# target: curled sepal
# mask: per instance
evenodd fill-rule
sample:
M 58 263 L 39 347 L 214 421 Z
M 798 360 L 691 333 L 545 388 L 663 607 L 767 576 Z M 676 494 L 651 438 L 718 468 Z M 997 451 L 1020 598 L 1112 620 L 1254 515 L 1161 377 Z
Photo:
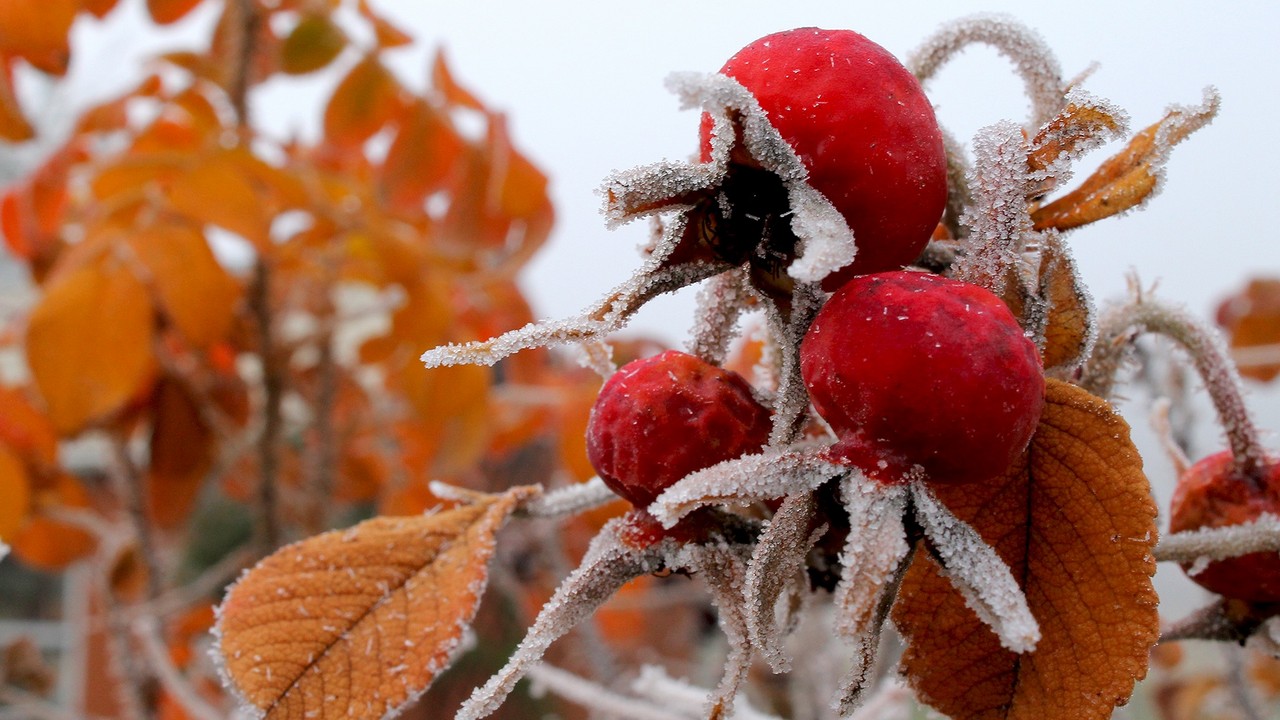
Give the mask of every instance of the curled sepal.
M 1043 327 L 1037 329 L 1044 367 L 1060 376 L 1071 374 L 1089 355 L 1097 334 L 1097 327 L 1093 302 L 1068 247 L 1057 233 L 1045 232 L 1042 238 L 1039 278 L 1039 295 L 1044 307 Z
M 664 557 L 671 549 L 672 541 L 662 541 L 640 550 L 621 540 L 620 533 L 625 532 L 630 515 L 610 521 L 593 540 L 579 568 L 568 576 L 540 612 L 533 625 L 504 667 L 483 686 L 475 690 L 456 715 L 456 720 L 478 720 L 494 712 L 532 665 L 538 662 L 552 643 L 588 617 L 623 585 L 633 578 L 654 572 L 662 567 Z
M 1041 636 L 1039 625 L 1030 610 L 1025 595 L 1007 565 L 973 528 L 958 518 L 940 502 L 922 482 L 912 482 L 911 496 L 916 518 L 926 535 L 945 576 L 949 579 L 981 621 L 993 630 L 1004 647 L 1014 652 L 1023 653 L 1033 651 Z
M 908 491 L 904 485 L 884 485 L 867 479 L 859 471 L 850 471 L 841 482 L 841 497 L 850 522 L 850 529 L 840 557 L 842 571 L 835 595 L 836 630 L 852 644 L 854 652 L 852 667 L 835 702 L 835 707 L 843 717 L 859 704 L 874 662 L 882 628 L 892 602 L 897 579 L 910 552 L 903 520 L 907 507 Z
M 1163 178 L 1163 170 L 1173 146 L 1180 142 L 1193 132 L 1206 125 L 1216 116 L 1220 103 L 1216 88 L 1205 88 L 1203 102 L 1197 106 L 1171 106 L 1162 119 L 1134 136 L 1124 150 L 1106 161 L 1077 188 L 1035 211 L 1031 216 L 1036 229 L 1055 228 L 1059 230 L 1071 229 L 1139 207 L 1158 192 Z
M 1071 162 L 1085 153 L 1125 134 L 1128 123 L 1127 113 L 1108 102 L 1079 89 L 1069 90 L 1064 99 L 1065 105 L 1058 114 L 1042 126 L 1031 141 L 1027 162 L 1029 170 L 1041 181 L 1041 190 L 1046 192 L 1067 179 Z
M 775 673 L 790 672 L 791 659 L 785 648 L 785 640 L 798 618 L 796 612 L 808 584 L 805 560 L 808 552 L 827 529 L 828 525 L 818 520 L 816 500 L 812 492 L 788 496 L 774 514 L 758 541 L 748 567 L 744 594 L 747 629 L 752 645 L 759 650 Z
M 708 585 L 717 613 L 718 623 L 729 644 L 729 651 L 721 681 L 708 699 L 706 717 L 710 720 L 723 720 L 734 716 L 734 702 L 739 689 L 751 666 L 752 654 L 742 600 L 742 594 L 747 568 L 745 553 L 748 546 L 723 544 L 690 545 L 681 549 L 677 555 L 668 559 L 672 564 L 701 575 Z
M 811 491 L 831 478 L 848 472 L 847 468 L 822 460 L 814 450 L 783 452 L 768 450 L 760 454 L 748 455 L 722 462 L 689 475 L 665 490 L 647 510 L 666 527 L 671 528 L 682 518 L 700 507 L 721 504 L 747 503 Z

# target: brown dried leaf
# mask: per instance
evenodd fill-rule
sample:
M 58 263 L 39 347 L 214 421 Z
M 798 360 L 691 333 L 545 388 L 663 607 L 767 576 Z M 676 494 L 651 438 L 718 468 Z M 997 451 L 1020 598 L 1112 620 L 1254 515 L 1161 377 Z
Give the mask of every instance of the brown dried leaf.
M 1064 155 L 1072 154 L 1081 147 L 1109 134 L 1121 132 L 1126 120 L 1115 116 L 1108 106 L 1094 102 L 1088 102 L 1086 97 L 1083 102 L 1069 102 L 1063 110 L 1040 129 L 1032 141 L 1027 160 L 1029 168 L 1034 172 L 1046 170 Z
M 174 529 L 187 519 L 194 505 L 207 473 L 214 464 L 216 447 L 214 434 L 202 416 L 196 398 L 178 381 L 168 378 L 159 383 L 153 407 L 154 419 L 149 447 L 150 455 L 147 484 L 150 515 L 161 528 Z
M 1140 205 L 1155 193 L 1163 166 L 1172 147 L 1192 133 L 1210 122 L 1217 112 L 1219 99 L 1216 92 L 1207 92 L 1206 103 L 1197 107 L 1174 107 L 1159 121 L 1134 136 L 1124 150 L 1106 161 L 1077 188 L 1033 212 L 1032 219 L 1036 230 L 1054 228 L 1061 230 L 1071 229 L 1112 216 Z
M 1020 581 L 1043 635 L 1034 652 L 1020 656 L 1001 648 L 996 636 L 982 624 L 926 554 L 918 554 L 903 583 L 894 611 L 895 623 L 909 641 L 901 666 L 922 700 L 958 720 L 1082 720 L 1109 718 L 1114 707 L 1128 699 L 1135 680 L 1145 674 L 1149 650 L 1158 638 L 1157 600 L 1150 578 L 1156 567 L 1150 553 L 1156 539 L 1155 510 L 1138 453 L 1129 439 L 1127 425 L 1105 402 L 1070 384 L 1050 379 L 1046 388 L 1046 407 L 1026 460 L 991 483 L 934 487 L 940 500 L 995 547 Z
M 1042 352 L 1043 364 L 1046 369 L 1073 366 L 1083 360 L 1093 329 L 1093 305 L 1067 247 L 1057 236 L 1045 238 L 1040 262 L 1039 293 L 1046 305 L 1048 313 L 1043 331 L 1044 341 Z
M 1217 309 L 1217 323 L 1229 335 L 1229 344 L 1241 375 L 1267 383 L 1280 375 L 1280 278 L 1253 278 L 1242 291 L 1224 300 Z
M 448 664 L 475 612 L 487 579 L 487 566 L 494 549 L 495 535 L 530 488 L 518 488 L 447 511 L 413 517 L 375 518 L 346 530 L 332 531 L 281 549 L 246 574 L 229 592 L 218 613 L 219 652 L 229 680 L 243 700 L 270 719 L 337 718 L 382 718 L 421 694 Z

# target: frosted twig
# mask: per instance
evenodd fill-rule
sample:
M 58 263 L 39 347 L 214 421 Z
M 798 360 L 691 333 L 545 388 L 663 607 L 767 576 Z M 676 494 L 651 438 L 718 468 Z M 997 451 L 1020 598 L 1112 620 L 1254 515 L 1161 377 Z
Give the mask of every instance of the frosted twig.
M 160 630 L 154 617 L 144 616 L 135 619 L 132 624 L 133 632 L 152 671 L 168 693 L 181 705 L 183 710 L 197 720 L 222 720 L 224 713 L 215 708 L 204 699 L 186 679 L 174 664 L 160 634 Z
M 606 524 L 592 542 L 579 568 L 569 575 L 542 609 L 533 625 L 501 670 L 474 692 L 458 711 L 455 720 L 476 720 L 487 716 L 496 710 L 531 666 L 538 662 L 552 643 L 588 617 L 623 585 L 635 577 L 656 571 L 661 565 L 668 548 L 662 542 L 643 551 L 633 550 L 619 541 L 618 532 L 622 520 L 616 519 Z
M 146 598 L 150 600 L 156 598 L 162 590 L 162 567 L 154 533 L 147 511 L 147 479 L 133 460 L 123 438 L 113 435 L 110 440 L 115 473 L 117 497 L 126 510 L 146 573 Z
M 814 318 L 827 299 L 818 283 L 797 283 L 793 292 L 788 314 L 784 316 L 783 310 L 770 303 L 766 305 L 769 327 L 775 339 L 778 352 L 778 387 L 774 401 L 774 414 L 769 446 L 775 448 L 787 447 L 795 440 L 801 430 L 809 404 L 809 397 L 801 373 L 799 350 L 801 342 Z
M 752 643 L 762 654 L 775 674 L 791 671 L 791 660 L 785 649 L 785 640 L 796 617 L 793 605 L 798 604 L 798 596 L 806 590 L 808 579 L 805 572 L 805 559 L 808 552 L 827 529 L 827 524 L 816 521 L 817 504 L 813 493 L 799 493 L 786 498 L 760 536 L 748 568 L 744 593 L 748 635 Z M 780 613 L 786 618 L 780 628 L 778 623 Z M 779 609 L 779 602 L 788 602 L 789 607 Z
M 750 669 L 752 654 L 742 600 L 746 571 L 746 546 L 709 544 L 688 546 L 679 555 L 689 557 L 689 562 L 681 563 L 691 571 L 701 573 L 710 590 L 717 613 L 718 624 L 729 643 L 729 652 L 724 664 L 724 673 L 720 682 L 708 699 L 707 720 L 725 720 L 733 716 L 734 703 L 740 687 Z
M 1229 617 L 1226 608 L 1226 600 L 1220 598 L 1214 602 L 1191 613 L 1187 616 L 1162 627 L 1159 643 L 1175 642 L 1180 640 L 1195 639 L 1232 642 L 1243 642 L 1258 626 L 1258 621 L 1247 621 L 1243 624 Z
M 1211 397 L 1233 454 L 1235 469 L 1247 478 L 1257 478 L 1266 461 L 1266 452 L 1245 405 L 1239 376 L 1231 363 L 1223 342 L 1215 332 L 1180 309 L 1145 297 L 1139 292 L 1130 303 L 1113 308 L 1105 314 L 1100 324 L 1099 337 L 1089 358 L 1080 384 L 1085 389 L 1105 399 L 1111 395 L 1118 371 L 1125 359 L 1137 333 L 1154 333 L 1172 340 L 1189 355 Z
M 1226 681 L 1235 705 L 1245 720 L 1266 720 L 1267 716 L 1258 706 L 1258 701 L 1250 687 L 1250 683 L 1246 676 L 1245 657 L 1245 650 L 1239 646 L 1231 645 L 1225 645 L 1220 649 L 1226 660 Z
M 873 695 L 855 712 L 846 720 L 908 720 L 911 716 L 911 708 L 914 696 L 909 688 L 897 682 L 886 682 L 880 686 L 879 690 Z
M 682 718 L 703 718 L 703 707 L 705 703 L 706 690 L 668 676 L 662 667 L 651 665 L 641 666 L 640 675 L 632 684 L 633 690 L 639 695 L 662 702 L 666 707 L 676 710 Z M 757 711 L 744 698 L 735 704 L 732 720 L 782 720 L 775 716 Z
M 660 706 L 614 692 L 596 683 L 564 670 L 544 663 L 539 663 L 529 668 L 528 676 L 532 684 L 532 692 L 550 691 L 586 709 L 611 716 L 624 717 L 630 720 L 688 720 L 688 715 L 673 713 Z
M 1257 552 L 1280 552 L 1280 516 L 1268 512 L 1251 521 L 1231 526 L 1204 528 L 1173 533 L 1162 537 L 1153 552 L 1155 559 L 1160 562 L 1194 563 L 1203 559 L 1215 561 Z
M 973 201 L 960 219 L 966 230 L 965 254 L 956 260 L 954 275 L 958 279 L 982 286 L 1000 296 L 1011 273 L 1016 273 L 1019 255 L 1036 233 L 1033 229 L 1027 201 L 1033 184 L 1027 162 L 1028 148 L 1022 129 L 1013 123 L 1006 121 L 981 129 L 974 139 L 975 162 L 969 180 Z
M 575 515 L 619 498 L 599 477 L 594 477 L 584 483 L 577 483 L 540 494 L 521 504 L 518 510 L 520 514 L 531 517 L 548 518 L 559 518 Z
M 1018 653 L 1033 651 L 1041 636 L 1040 629 L 1028 606 L 1026 597 L 1006 564 L 995 551 L 974 529 L 951 513 L 922 482 L 911 482 L 911 493 L 915 514 L 941 567 L 942 575 L 948 578 L 978 617 L 993 630 L 1004 647 Z
M 966 47 L 973 44 L 987 44 L 1014 63 L 1017 72 L 1024 82 L 1032 107 L 1030 126 L 1039 127 L 1055 115 L 1062 105 L 1064 87 L 1059 61 L 1039 34 L 1009 16 L 992 14 L 976 14 L 953 21 L 943 26 L 907 57 L 905 65 L 925 84 L 939 69 Z

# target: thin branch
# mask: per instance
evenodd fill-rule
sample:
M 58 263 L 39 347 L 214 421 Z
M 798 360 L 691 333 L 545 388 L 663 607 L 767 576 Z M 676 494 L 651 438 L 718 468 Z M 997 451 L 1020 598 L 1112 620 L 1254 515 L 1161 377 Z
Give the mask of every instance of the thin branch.
M 264 395 L 263 423 L 257 446 L 259 469 L 257 540 L 264 551 L 270 552 L 281 544 L 282 536 L 278 492 L 282 411 L 285 381 L 274 338 L 270 301 L 271 289 L 271 273 L 266 261 L 260 256 L 254 265 L 254 275 L 249 294 L 249 305 L 256 324 L 259 354 L 262 365 L 262 379 Z
M 159 595 L 162 589 L 162 566 L 159 559 L 154 532 L 147 511 L 147 495 L 146 478 L 131 458 L 123 438 L 118 436 L 111 436 L 110 445 L 115 465 L 116 490 L 129 518 L 147 576 L 146 599 L 153 599 Z
M 1236 646 L 1226 646 L 1222 649 L 1227 662 L 1226 680 L 1233 699 L 1245 720 L 1266 720 L 1266 715 L 1258 705 L 1258 701 L 1251 689 L 1246 673 L 1244 649 Z
M 1226 527 L 1206 528 L 1169 534 L 1162 538 L 1154 551 L 1154 557 L 1159 562 L 1193 563 L 1220 560 L 1256 552 L 1280 552 L 1280 516 L 1268 512 L 1249 522 Z
M 233 63 L 228 80 L 227 91 L 231 103 L 241 127 L 247 127 L 250 123 L 247 98 L 250 85 L 254 58 L 256 54 L 258 32 L 261 19 L 253 0 L 227 0 L 227 13 L 234 13 L 232 24 L 234 28 L 228 39 L 232 46 L 230 54 Z
M 132 624 L 133 634 L 140 644 L 145 658 L 149 666 L 169 695 L 179 702 L 186 713 L 197 720 L 222 720 L 224 714 L 205 701 L 174 665 L 161 637 L 159 627 L 154 617 L 138 617 Z
M 338 375 L 333 345 L 334 341 L 331 334 L 325 334 L 319 340 L 318 377 L 319 385 L 314 410 L 314 436 L 315 444 L 309 476 L 308 500 L 309 504 L 305 526 L 308 534 L 317 534 L 329 528 L 329 510 L 336 483 L 339 445 L 334 422 L 334 411 L 337 398 Z
M 536 695 L 547 690 L 586 709 L 611 716 L 624 717 L 630 720 L 689 720 L 687 715 L 672 713 L 658 706 L 611 691 L 598 684 L 561 669 L 545 664 L 540 664 L 529 668 L 528 675 L 532 683 L 531 691 Z

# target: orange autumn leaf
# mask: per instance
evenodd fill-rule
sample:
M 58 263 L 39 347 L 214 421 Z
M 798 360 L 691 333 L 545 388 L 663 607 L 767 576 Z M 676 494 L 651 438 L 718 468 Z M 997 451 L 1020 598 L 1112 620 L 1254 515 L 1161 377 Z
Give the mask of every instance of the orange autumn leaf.
M 329 532 L 286 547 L 261 562 L 232 587 L 220 609 L 217 631 L 221 661 L 238 694 L 268 720 L 300 720 L 307 717 L 382 718 L 398 710 L 428 687 L 450 659 L 477 610 L 486 581 L 496 536 L 520 501 L 534 491 L 518 487 L 502 495 L 479 497 L 475 503 L 428 515 L 375 518 L 348 529 Z
M 1195 108 L 1176 107 L 1169 110 L 1164 118 L 1135 135 L 1123 150 L 1107 160 L 1075 189 L 1034 211 L 1031 216 L 1036 230 L 1050 229 L 1068 230 L 1112 216 L 1141 205 L 1156 191 L 1160 170 L 1172 147 L 1211 121 L 1218 109 L 1218 98 L 1213 94 L 1203 106 Z
M 45 512 L 52 509 L 63 509 L 73 511 L 88 510 L 91 501 L 79 480 L 67 473 L 56 476 L 53 487 L 38 491 L 33 497 L 32 502 L 36 514 L 27 521 L 9 541 L 14 557 L 30 567 L 49 572 L 58 572 L 93 552 L 97 545 L 96 537 L 79 526 L 48 516 Z
M 2 387 L 0 391 L 0 443 L 6 445 L 32 466 L 52 468 L 58 460 L 57 434 L 48 417 L 39 411 L 21 389 L 14 387 Z
M 14 452 L 4 445 L 0 444 L 0 499 L 4 499 L 0 504 L 0 541 L 10 541 L 27 519 L 31 506 L 32 491 L 30 480 L 22 462 Z
M 165 379 L 159 383 L 153 405 L 153 426 L 149 446 L 150 456 L 147 485 L 150 515 L 161 528 L 176 528 L 188 518 L 207 474 L 215 460 L 215 437 L 201 414 L 199 405 L 188 389 L 173 379 Z
M 1033 173 L 1046 170 L 1065 155 L 1070 155 L 1095 138 L 1122 131 L 1124 120 L 1116 117 L 1108 106 L 1086 102 L 1070 102 L 1061 112 L 1042 127 L 1031 141 L 1031 148 L 1028 154 L 1028 167 Z
M 471 92 L 464 88 L 456 82 L 446 60 L 444 51 L 441 47 L 435 54 L 432 65 L 432 82 L 436 90 L 441 93 L 446 103 L 479 111 L 484 111 L 485 107 Z
M 327 14 L 311 14 L 303 17 L 287 36 L 281 48 L 281 70 L 288 74 L 306 74 L 320 69 L 326 66 L 343 50 L 347 42 L 346 36 Z
M 231 330 L 236 304 L 241 296 L 241 288 L 214 255 L 204 235 L 191 225 L 164 222 L 133 229 L 126 240 L 149 272 L 160 308 L 187 341 L 196 348 L 205 348 L 226 339 Z
M 342 147 L 359 146 L 394 119 L 401 109 L 400 84 L 376 56 L 369 56 L 354 66 L 338 85 L 325 109 L 323 120 L 325 137 L 333 144 Z
M 378 47 L 383 49 L 401 47 L 413 43 L 412 37 L 373 11 L 367 0 L 359 0 L 357 7 L 359 13 L 373 28 Z
M 192 11 L 203 0 L 147 0 L 147 9 L 152 20 L 160 25 L 168 25 L 180 20 Z
M 20 106 L 14 91 L 11 68 L 8 62 L 0 66 L 0 138 L 9 142 L 22 142 L 34 138 L 35 132 Z
M 81 0 L 0 0 L 0 55 L 15 55 L 24 59 L 40 71 L 54 75 L 63 75 L 68 67 L 70 56 L 68 37 L 72 24 L 80 8 Z
M 1156 539 L 1155 508 L 1139 455 L 1129 439 L 1128 425 L 1103 401 L 1070 384 L 1049 379 L 1044 413 L 1025 460 L 991 483 L 935 487 L 938 498 L 994 546 L 1020 581 L 1043 636 L 1033 652 L 1021 656 L 1006 650 L 953 589 L 931 558 L 920 553 L 905 577 L 892 617 L 907 641 L 902 670 L 923 701 L 957 720 L 1086 720 L 1109 718 L 1115 706 L 1127 701 L 1136 679 L 1145 675 L 1149 650 L 1159 636 L 1159 622 L 1151 576 L 1156 568 L 1151 553 Z
M 29 317 L 26 340 L 26 357 L 36 385 L 47 406 L 49 418 L 61 436 L 75 435 L 89 424 L 119 410 L 145 386 L 154 373 L 155 361 L 151 346 L 154 329 L 153 309 L 147 288 L 124 263 L 111 254 L 105 254 L 95 262 L 72 269 L 53 280 Z
M 401 212 L 424 213 L 423 204 L 427 196 L 440 189 L 455 172 L 465 147 L 465 142 L 453 127 L 447 116 L 424 101 L 418 101 L 399 128 L 386 156 L 379 178 L 381 192 L 393 208 Z
M 1057 237 L 1046 240 L 1043 246 L 1039 276 L 1039 293 L 1049 307 L 1043 331 L 1044 343 L 1042 354 L 1044 367 L 1051 369 L 1078 363 L 1089 344 L 1093 323 L 1092 302 L 1066 247 Z
M 1216 313 L 1217 324 L 1227 333 L 1233 357 L 1241 374 L 1266 383 L 1280 376 L 1280 278 L 1253 278 L 1243 290 L 1221 302 Z
M 217 225 L 235 233 L 261 247 L 267 243 L 273 214 L 270 199 L 246 172 L 244 154 L 232 150 L 195 163 L 173 178 L 168 188 L 168 196 L 175 209 L 194 220 Z

